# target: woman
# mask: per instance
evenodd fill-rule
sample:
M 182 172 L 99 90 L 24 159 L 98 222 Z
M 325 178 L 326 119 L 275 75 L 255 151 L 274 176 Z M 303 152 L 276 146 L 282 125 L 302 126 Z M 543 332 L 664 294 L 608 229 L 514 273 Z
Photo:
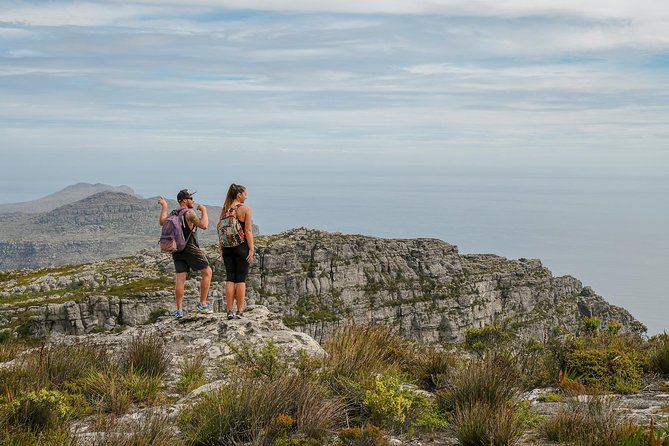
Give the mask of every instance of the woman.
M 237 313 L 234 317 L 240 320 L 243 315 L 246 286 L 245 282 L 248 274 L 250 264 L 253 260 L 254 252 L 254 246 L 252 228 L 252 209 L 244 204 L 247 197 L 246 187 L 232 183 L 229 189 L 221 213 L 217 227 L 219 235 L 219 251 L 223 259 L 226 270 L 226 306 L 228 319 L 233 319 L 233 302 L 236 302 Z

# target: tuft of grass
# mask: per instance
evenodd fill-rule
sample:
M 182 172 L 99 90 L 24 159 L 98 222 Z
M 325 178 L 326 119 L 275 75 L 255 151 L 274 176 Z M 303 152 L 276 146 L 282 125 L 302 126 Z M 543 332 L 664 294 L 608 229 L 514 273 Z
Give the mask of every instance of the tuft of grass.
M 441 408 L 446 412 L 452 413 L 459 407 L 474 407 L 475 403 L 483 402 L 492 407 L 498 407 L 506 405 L 510 401 L 516 401 L 519 395 L 518 378 L 511 364 L 495 358 L 490 358 L 476 361 L 454 372 L 451 380 L 445 388 L 437 392 L 437 400 Z
M 516 444 L 523 432 L 523 425 L 513 404 L 493 405 L 488 401 L 469 401 L 457 406 L 452 416 L 452 429 L 461 446 L 478 446 L 482 445 L 501 446 L 510 446 Z
M 569 400 L 567 405 L 560 409 L 556 415 L 545 419 L 539 424 L 539 432 L 544 438 L 562 443 L 571 443 L 586 446 L 598 446 L 615 445 L 623 438 L 627 437 L 635 428 L 632 424 L 612 402 L 603 397 L 594 395 L 583 401 L 573 398 Z
M 102 428 L 89 443 L 92 446 L 178 446 L 184 445 L 184 442 L 177 435 L 172 428 L 174 422 L 166 415 L 151 414 L 146 419 L 128 423 L 119 423 L 115 420 L 110 418 L 105 418 L 105 423 Z
M 0 363 L 11 361 L 13 360 L 20 354 L 32 347 L 31 345 L 25 342 L 21 341 L 10 341 L 6 342 L 0 342 Z
M 204 370 L 204 354 L 198 354 L 194 356 L 183 360 L 179 367 L 179 379 L 176 384 L 177 390 L 183 394 L 186 394 L 207 383 L 207 381 Z
M 323 364 L 333 380 L 344 378 L 354 378 L 361 375 L 368 376 L 410 364 L 414 348 L 410 342 L 398 335 L 392 333 L 391 328 L 383 325 L 374 325 L 358 326 L 347 324 L 337 332 L 325 343 L 324 348 L 328 354 Z
M 293 418 L 299 430 L 315 438 L 322 439 L 327 431 L 342 425 L 345 417 L 345 406 L 341 399 L 328 396 L 327 389 L 316 381 L 287 373 L 283 373 L 260 381 L 256 378 L 242 376 L 233 380 L 230 384 L 204 396 L 181 414 L 179 423 L 189 442 L 196 444 L 235 444 L 240 443 L 273 444 L 272 432 L 278 415 L 287 415 Z
M 519 415 L 519 379 L 514 368 L 514 364 L 501 357 L 488 357 L 473 362 L 453 373 L 452 378 L 447 387 L 437 392 L 437 402 L 444 411 L 449 414 L 450 427 L 462 446 L 487 445 L 502 446 L 514 444 L 521 436 L 523 429 L 523 421 Z
M 152 335 L 147 337 L 136 337 L 132 339 L 127 348 L 124 366 L 126 371 L 131 369 L 140 374 L 152 377 L 162 377 L 166 372 L 170 363 L 166 348 L 163 340 L 156 335 Z
M 433 391 L 443 387 L 446 383 L 450 372 L 456 367 L 457 361 L 453 354 L 437 348 L 430 347 L 426 347 L 416 354 L 413 364 L 409 365 L 408 375 L 414 377 L 419 386 L 429 391 Z
M 130 391 L 124 383 L 121 376 L 116 369 L 110 367 L 106 370 L 102 371 L 93 371 L 81 380 L 81 384 L 83 389 L 84 394 L 90 402 L 103 412 L 119 415 L 126 413 L 132 402 L 132 395 Z

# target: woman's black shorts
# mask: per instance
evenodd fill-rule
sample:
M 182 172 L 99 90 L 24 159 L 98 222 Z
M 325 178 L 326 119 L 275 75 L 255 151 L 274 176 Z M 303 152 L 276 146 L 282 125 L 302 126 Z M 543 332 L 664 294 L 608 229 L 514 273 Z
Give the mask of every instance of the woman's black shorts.
M 226 270 L 226 279 L 228 282 L 241 283 L 245 282 L 248 274 L 250 265 L 246 259 L 249 253 L 249 248 L 247 242 L 245 242 L 240 245 L 231 248 L 223 247 L 223 258 Z

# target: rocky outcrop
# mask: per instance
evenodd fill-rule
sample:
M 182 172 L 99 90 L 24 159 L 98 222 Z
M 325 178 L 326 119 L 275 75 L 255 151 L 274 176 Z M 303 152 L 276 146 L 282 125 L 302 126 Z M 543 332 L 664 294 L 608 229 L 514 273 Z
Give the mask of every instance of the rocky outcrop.
M 466 330 L 492 324 L 504 325 L 517 332 L 521 338 L 531 337 L 542 339 L 555 334 L 578 333 L 584 316 L 596 316 L 605 323 L 620 323 L 625 331 L 644 331 L 645 327 L 625 310 L 610 304 L 572 276 L 555 277 L 537 260 L 511 260 L 493 255 L 460 255 L 456 246 L 434 239 L 384 239 L 366 236 L 337 234 L 305 229 L 295 229 L 281 234 L 256 238 L 257 255 L 247 283 L 248 303 L 263 305 L 282 317 L 286 325 L 322 341 L 335 329 L 348 321 L 359 323 L 377 322 L 393 326 L 404 336 L 430 343 L 455 343 L 463 341 Z M 163 312 L 174 310 L 173 268 L 170 256 L 150 250 L 129 257 L 56 269 L 0 273 L 0 329 L 22 326 L 23 330 L 38 334 L 52 333 L 83 334 L 142 324 Z M 215 273 L 208 299 L 217 311 L 223 309 L 224 267 L 213 245 L 207 250 Z M 186 308 L 193 308 L 197 302 L 199 279 L 195 274 L 186 283 Z M 27 328 L 25 314 L 29 314 L 31 323 Z
M 487 324 L 503 324 L 514 328 L 523 336 L 532 336 L 540 340 L 553 333 L 578 332 L 583 316 L 597 316 L 606 323 L 610 321 L 622 324 L 627 329 L 639 332 L 646 329 L 625 310 L 611 305 L 578 280 L 570 276 L 556 277 L 537 260 L 511 260 L 493 255 L 460 255 L 456 246 L 434 239 L 417 239 L 403 240 L 336 234 L 304 229 L 298 229 L 257 240 L 257 260 L 249 279 L 248 294 L 255 301 L 282 315 L 289 326 L 305 331 L 317 339 L 322 339 L 346 320 L 358 322 L 379 322 L 394 326 L 403 335 L 428 342 L 461 342 L 468 328 L 481 327 Z

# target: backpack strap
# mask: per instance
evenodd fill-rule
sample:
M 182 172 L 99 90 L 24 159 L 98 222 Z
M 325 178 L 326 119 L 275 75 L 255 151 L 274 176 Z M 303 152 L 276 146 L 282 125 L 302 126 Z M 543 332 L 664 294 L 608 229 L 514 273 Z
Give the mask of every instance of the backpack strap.
M 186 225 L 185 217 L 186 213 L 191 209 L 185 208 L 184 209 L 171 211 L 173 214 L 179 216 L 182 222 L 182 228 L 188 227 Z M 197 226 L 194 226 L 193 230 L 190 230 L 189 236 L 186 239 L 186 244 L 190 238 L 197 230 Z

